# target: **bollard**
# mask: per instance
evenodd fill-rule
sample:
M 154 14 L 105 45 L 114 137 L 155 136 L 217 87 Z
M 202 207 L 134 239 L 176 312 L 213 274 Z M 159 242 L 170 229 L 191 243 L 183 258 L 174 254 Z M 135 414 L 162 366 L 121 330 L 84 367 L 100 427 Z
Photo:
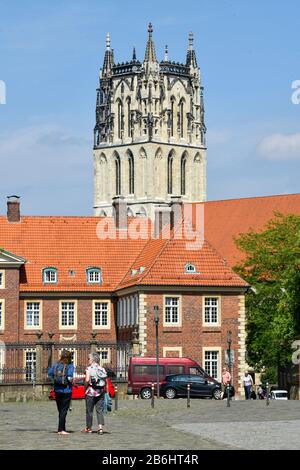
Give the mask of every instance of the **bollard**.
M 230 384 L 227 384 L 227 407 L 230 407 Z
M 151 407 L 154 408 L 154 383 L 152 383 L 151 388 Z
M 187 408 L 190 408 L 190 384 L 187 384 Z
M 114 400 L 115 404 L 115 411 L 119 410 L 118 409 L 118 387 L 116 384 L 115 389 L 115 396 Z
M 269 406 L 269 384 L 267 381 L 266 385 L 267 397 L 266 405 Z

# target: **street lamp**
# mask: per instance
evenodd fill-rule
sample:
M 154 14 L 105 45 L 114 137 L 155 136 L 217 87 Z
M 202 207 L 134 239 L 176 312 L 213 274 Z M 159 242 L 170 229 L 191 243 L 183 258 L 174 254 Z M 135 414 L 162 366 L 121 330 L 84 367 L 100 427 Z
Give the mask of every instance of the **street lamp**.
M 154 318 L 156 330 L 156 365 L 157 385 L 157 398 L 161 397 L 160 396 L 160 392 L 159 375 L 159 352 L 158 335 L 159 315 L 159 306 L 156 305 L 153 307 L 154 311 Z
M 228 331 L 227 332 L 227 340 L 228 348 L 227 352 L 228 356 L 228 363 L 229 371 L 231 378 L 229 386 L 230 384 L 231 386 L 232 374 L 232 368 L 231 353 L 232 335 L 232 331 L 230 330 Z M 228 391 L 228 397 L 229 395 L 229 389 Z M 230 397 L 229 398 L 230 400 Z

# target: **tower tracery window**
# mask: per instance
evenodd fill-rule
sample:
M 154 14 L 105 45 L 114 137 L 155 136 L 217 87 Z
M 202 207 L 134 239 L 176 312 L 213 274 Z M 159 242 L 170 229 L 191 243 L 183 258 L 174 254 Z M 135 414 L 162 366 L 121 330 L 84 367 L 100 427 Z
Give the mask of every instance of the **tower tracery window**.
M 168 184 L 167 182 L 168 190 L 168 194 L 172 194 L 173 190 L 173 155 L 174 154 L 170 153 L 168 159 Z
M 186 193 L 186 154 L 183 154 L 181 161 L 181 195 L 185 195 Z
M 130 153 L 129 153 L 128 157 L 128 161 L 129 179 L 129 194 L 134 194 L 134 159 L 132 154 Z
M 116 195 L 120 195 L 121 193 L 121 165 L 120 158 L 117 154 L 115 157 L 115 173 L 116 191 Z

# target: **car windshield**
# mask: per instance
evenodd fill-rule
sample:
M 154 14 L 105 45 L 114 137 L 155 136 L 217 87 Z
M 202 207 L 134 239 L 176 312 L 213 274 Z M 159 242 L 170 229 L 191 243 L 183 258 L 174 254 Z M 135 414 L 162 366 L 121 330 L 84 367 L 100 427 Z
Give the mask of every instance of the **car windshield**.
M 283 398 L 287 397 L 287 392 L 278 392 L 280 393 L 276 392 L 273 392 L 277 398 Z

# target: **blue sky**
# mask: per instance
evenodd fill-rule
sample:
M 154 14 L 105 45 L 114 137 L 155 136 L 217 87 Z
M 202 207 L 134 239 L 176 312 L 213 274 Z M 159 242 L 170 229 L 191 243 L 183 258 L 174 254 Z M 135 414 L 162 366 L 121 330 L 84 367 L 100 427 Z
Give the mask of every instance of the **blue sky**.
M 205 90 L 207 137 L 207 195 L 210 200 L 299 192 L 300 158 L 300 106 L 292 103 L 292 83 L 300 78 L 299 55 L 300 6 L 299 0 L 288 0 L 284 3 L 277 0 L 199 0 L 195 2 L 184 2 L 177 0 L 154 0 L 150 2 L 111 0 L 0 0 L 0 80 L 6 83 L 6 105 L 0 105 L 0 214 L 6 211 L 6 195 L 17 194 L 22 197 L 22 212 L 27 214 L 80 215 L 92 215 L 93 195 L 92 135 L 98 74 L 103 61 L 106 33 L 110 31 L 116 62 L 130 60 L 135 45 L 139 59 L 143 58 L 147 37 L 147 24 L 152 21 L 157 55 L 162 60 L 164 47 L 168 43 L 170 60 L 185 61 L 189 30 L 194 32 L 196 52 Z

